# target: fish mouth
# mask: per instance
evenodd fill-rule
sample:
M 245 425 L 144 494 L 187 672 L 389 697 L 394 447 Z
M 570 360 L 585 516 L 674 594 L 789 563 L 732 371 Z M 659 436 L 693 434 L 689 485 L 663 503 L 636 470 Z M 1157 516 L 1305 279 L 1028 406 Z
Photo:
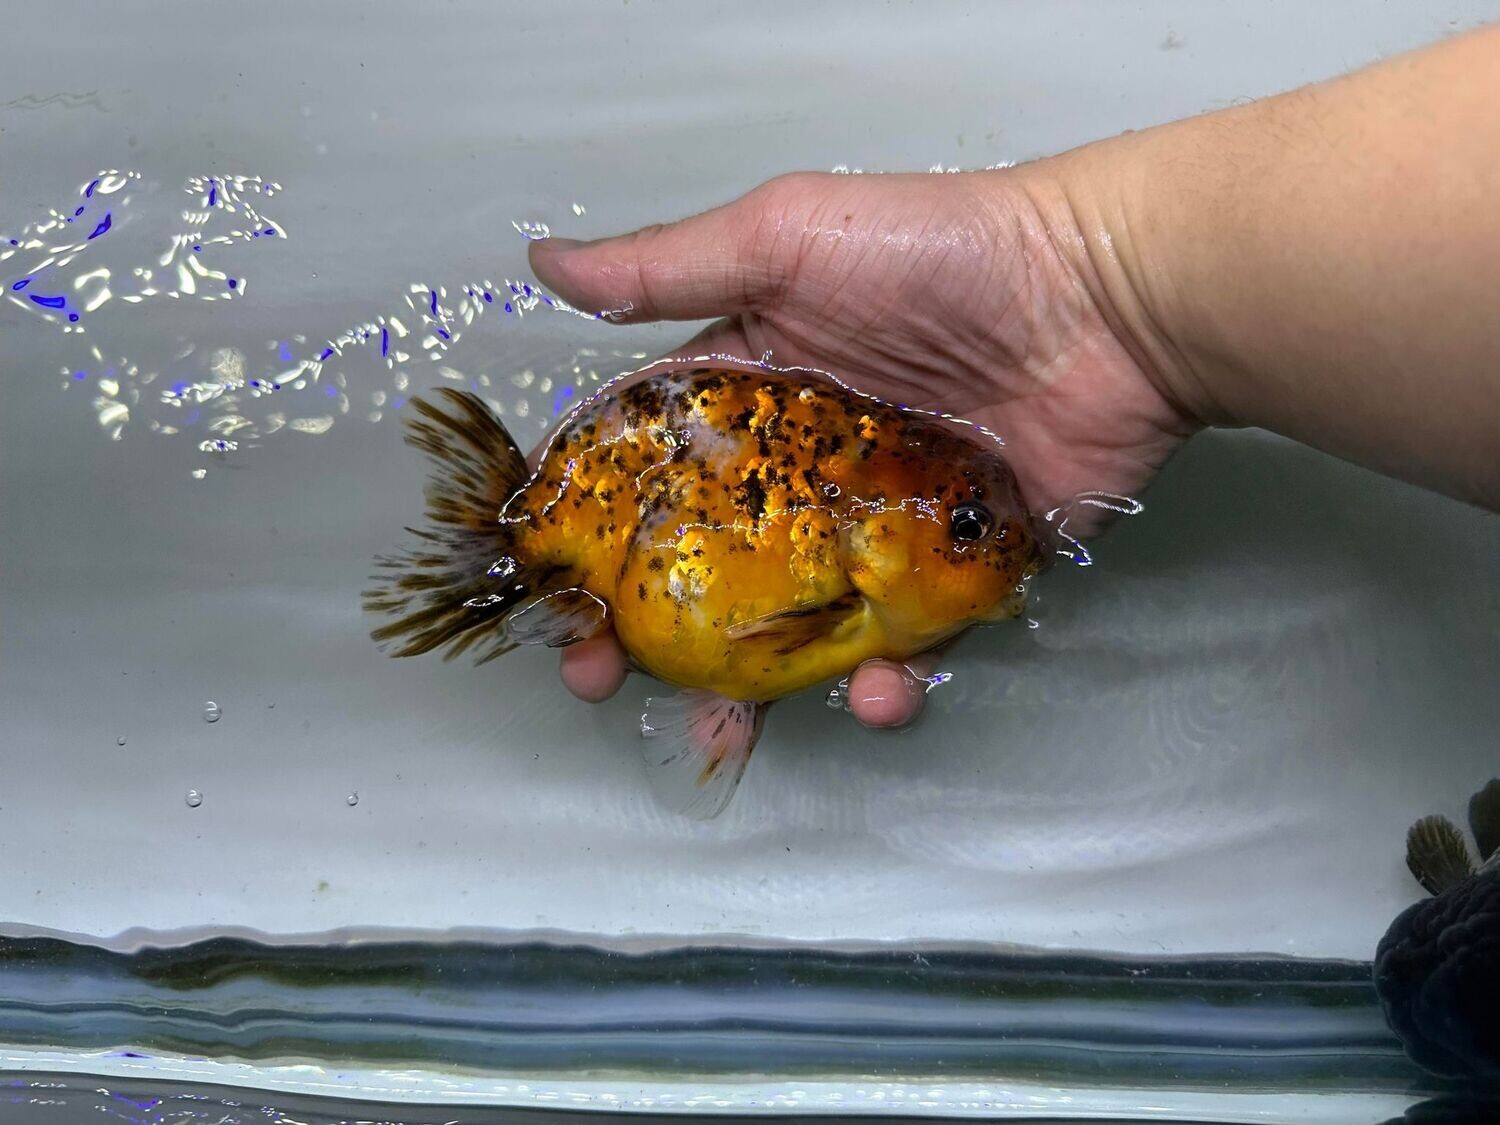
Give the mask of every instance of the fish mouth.
M 1018 618 L 1025 609 L 1027 593 L 1023 591 L 1014 591 L 998 602 L 987 612 L 974 620 L 973 624 L 980 626 L 995 625 Z

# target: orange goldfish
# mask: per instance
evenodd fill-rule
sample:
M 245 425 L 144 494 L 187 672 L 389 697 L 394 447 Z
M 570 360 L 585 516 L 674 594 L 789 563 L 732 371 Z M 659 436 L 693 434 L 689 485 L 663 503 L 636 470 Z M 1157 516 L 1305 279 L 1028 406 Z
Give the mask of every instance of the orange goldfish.
M 886 404 L 809 373 L 714 366 L 661 371 L 616 391 L 608 387 L 576 408 L 547 445 L 535 472 L 496 416 L 474 395 L 445 389 L 436 401 L 415 400 L 407 439 L 437 463 L 427 494 L 429 527 L 407 554 L 385 560 L 364 605 L 395 618 L 372 633 L 398 657 L 444 649 L 447 659 L 469 651 L 483 663 L 521 644 L 566 645 L 611 625 L 634 663 L 682 693 L 649 701 L 642 726 L 659 791 L 682 811 L 711 817 L 725 805 L 744 771 L 769 702 L 847 673 L 869 658 L 909 659 L 975 624 L 1016 617 L 1024 606 L 1026 582 L 1045 565 L 1041 526 L 1030 517 L 997 443 L 980 443 L 930 415 Z

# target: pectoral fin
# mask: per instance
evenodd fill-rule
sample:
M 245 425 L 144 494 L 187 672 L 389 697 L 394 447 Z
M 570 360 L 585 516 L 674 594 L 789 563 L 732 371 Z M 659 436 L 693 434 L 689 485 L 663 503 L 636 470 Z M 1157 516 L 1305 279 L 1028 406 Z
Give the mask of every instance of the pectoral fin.
M 585 589 L 571 587 L 552 592 L 534 600 L 512 613 L 506 623 L 507 638 L 514 644 L 542 644 L 553 648 L 564 647 L 594 635 L 604 627 L 608 618 L 608 608 L 602 600 Z
M 1407 865 L 1422 886 L 1432 894 L 1441 894 L 1473 873 L 1473 863 L 1461 832 L 1450 820 L 1441 816 L 1427 816 L 1414 823 L 1407 835 Z
M 859 595 L 851 593 L 830 602 L 786 610 L 730 626 L 725 633 L 729 640 L 764 639 L 774 642 L 776 655 L 787 655 L 834 632 L 846 621 L 861 610 L 864 601 Z

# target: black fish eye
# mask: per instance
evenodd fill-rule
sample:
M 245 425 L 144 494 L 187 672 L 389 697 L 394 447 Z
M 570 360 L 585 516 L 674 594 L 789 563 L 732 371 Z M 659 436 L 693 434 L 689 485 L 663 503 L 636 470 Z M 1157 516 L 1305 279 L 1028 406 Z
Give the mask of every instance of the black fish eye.
M 987 508 L 976 502 L 966 502 L 955 507 L 950 514 L 950 528 L 952 536 L 956 541 L 973 542 L 984 538 L 991 532 L 994 522 L 993 517 Z

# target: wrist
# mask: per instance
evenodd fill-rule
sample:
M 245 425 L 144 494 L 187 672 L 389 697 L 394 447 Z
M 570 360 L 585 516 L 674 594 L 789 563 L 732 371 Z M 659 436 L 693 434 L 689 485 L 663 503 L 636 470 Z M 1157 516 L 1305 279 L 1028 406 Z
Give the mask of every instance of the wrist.
M 1038 209 L 1060 257 L 1155 391 L 1185 419 L 1196 425 L 1240 425 L 1216 386 L 1221 368 L 1201 341 L 1200 313 L 1214 304 L 1203 279 L 1218 274 L 1213 268 L 1204 273 L 1204 256 L 1214 248 L 1180 244 L 1189 225 L 1179 225 L 1169 202 L 1182 186 L 1179 160 L 1189 122 L 1099 141 L 1016 169 L 1021 185 Z

